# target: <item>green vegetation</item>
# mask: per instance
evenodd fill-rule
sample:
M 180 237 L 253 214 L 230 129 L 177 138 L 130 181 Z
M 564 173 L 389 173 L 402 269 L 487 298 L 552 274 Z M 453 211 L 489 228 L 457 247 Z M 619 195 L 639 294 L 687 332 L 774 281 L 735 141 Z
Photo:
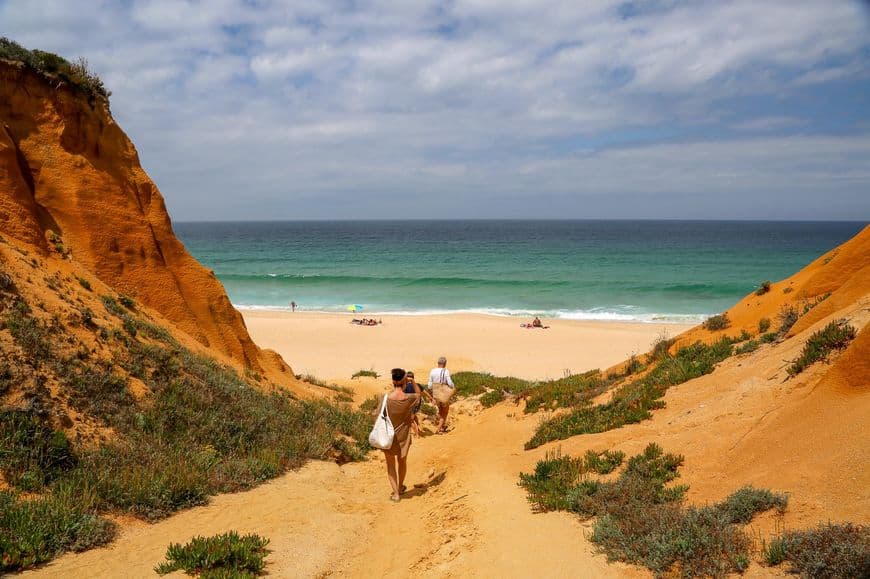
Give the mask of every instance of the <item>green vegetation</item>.
M 767 332 L 771 326 L 771 322 L 769 318 L 765 317 L 759 320 L 758 325 L 758 330 L 759 334 L 763 334 Z
M 118 302 L 126 308 L 130 310 L 135 310 L 135 301 L 128 296 L 124 295 L 119 295 Z
M 845 320 L 838 320 L 830 323 L 822 329 L 812 334 L 805 344 L 801 354 L 797 359 L 793 361 L 787 369 L 789 376 L 793 377 L 802 372 L 808 367 L 819 360 L 827 360 L 828 355 L 834 350 L 841 350 L 846 348 L 851 340 L 856 337 L 856 329 L 852 326 L 847 324 Z
M 497 404 L 505 399 L 504 393 L 502 391 L 494 390 L 490 390 L 484 394 L 480 397 L 480 401 L 483 406 L 487 408 L 491 407 Z
M 189 575 L 215 579 L 222 578 L 247 579 L 259 576 L 264 570 L 269 540 L 254 534 L 240 536 L 235 530 L 227 533 L 206 538 L 197 536 L 185 545 L 171 543 L 167 550 L 166 561 L 155 567 L 155 572 L 164 575 L 182 569 Z
M 759 336 L 759 343 L 771 343 L 777 340 L 779 336 L 778 332 L 769 332 Z
M 69 485 L 58 485 L 50 496 L 33 499 L 20 499 L 16 493 L 0 490 L 0 568 L 0 572 L 24 569 L 47 561 L 66 551 L 81 551 L 110 542 L 115 537 L 115 524 L 98 516 L 94 507 L 93 498 L 88 489 L 74 488 Z
M 766 280 L 762 282 L 760 286 L 756 289 L 755 293 L 758 297 L 767 293 L 771 290 L 771 282 Z
M 788 499 L 787 494 L 775 493 L 765 489 L 757 489 L 748 484 L 734 492 L 724 501 L 715 507 L 725 514 L 730 523 L 749 523 L 755 514 L 776 508 L 782 515 L 787 507 Z
M 803 302 L 802 307 L 801 315 L 804 315 L 823 302 L 831 296 L 831 291 L 817 297 L 811 301 L 808 300 Z
M 0 58 L 21 63 L 27 68 L 52 81 L 59 80 L 84 94 L 92 104 L 96 100 L 107 102 L 111 94 L 105 87 L 101 79 L 93 72 L 89 68 L 87 61 L 82 58 L 72 63 L 62 57 L 55 54 L 39 50 L 28 50 L 17 43 L 5 37 L 0 37 Z
M 652 345 L 650 357 L 652 361 L 660 361 L 670 356 L 670 347 L 677 341 L 673 338 L 669 338 L 666 334 L 662 334 L 654 341 Z
M 862 525 L 826 523 L 814 529 L 788 532 L 772 540 L 763 551 L 765 562 L 769 565 L 779 565 L 786 561 L 789 565 L 788 571 L 806 577 L 821 578 L 870 577 L 870 527 Z
M 370 377 L 376 379 L 380 377 L 378 373 L 372 369 L 366 370 L 363 369 L 358 371 L 352 375 L 351 379 L 354 379 L 362 377 Z
M 510 377 L 498 377 L 488 373 L 470 372 L 459 372 L 452 375 L 453 380 L 456 386 L 456 394 L 460 397 L 467 397 L 482 394 L 488 390 L 495 390 L 504 391 L 512 393 L 519 393 L 529 388 L 532 384 L 526 380 Z
M 778 315 L 778 318 L 780 325 L 778 332 L 779 336 L 785 336 L 791 328 L 796 322 L 799 317 L 797 309 L 792 305 L 783 305 Z
M 90 291 L 92 290 L 91 285 L 89 281 L 83 278 L 78 278 L 78 281 L 81 286 L 82 287 L 87 290 Z
M 107 310 L 137 332 L 99 328 L 107 352 L 94 355 L 54 317 L 50 324 L 39 320 L 21 298 L 5 310 L 2 329 L 9 332 L 21 350 L 12 354 L 27 373 L 0 366 L 5 388 L 17 383 L 26 388 L 27 410 L 0 412 L 0 473 L 13 488 L 40 494 L 36 499 L 6 492 L 0 519 L 0 543 L 4 550 L 3 568 L 23 568 L 48 559 L 65 550 L 84 548 L 110 540 L 111 525 L 98 517 L 101 512 L 124 512 L 153 521 L 183 508 L 207 502 L 209 495 L 249 488 L 313 458 L 343 461 L 362 459 L 367 452 L 371 417 L 347 405 L 326 401 L 299 401 L 282 389 L 260 390 L 231 368 L 184 348 L 164 329 L 124 309 L 111 295 L 102 297 Z M 71 445 L 56 423 L 72 425 L 59 401 L 115 433 L 109 441 L 98 447 Z M 129 389 L 130 376 L 142 381 L 144 393 L 136 398 Z M 38 367 L 39 379 L 22 381 L 33 372 Z M 56 384 L 57 391 L 48 391 L 46 379 Z M 69 500 L 71 496 L 82 497 L 81 503 Z
M 732 355 L 734 340 L 726 337 L 709 346 L 699 342 L 680 349 L 674 356 L 664 359 L 645 375 L 618 387 L 609 402 L 594 406 L 588 401 L 569 412 L 555 416 L 541 423 L 530 441 L 525 444 L 527 449 L 534 448 L 551 441 L 563 439 L 580 434 L 602 432 L 647 419 L 651 416 L 651 410 L 662 408 L 665 404 L 661 399 L 669 387 L 712 372 L 716 364 Z
M 705 507 L 684 507 L 683 502 L 687 486 L 666 486 L 677 478 L 683 457 L 665 453 L 658 445 L 649 444 L 642 454 L 633 457 L 615 480 L 605 481 L 591 476 L 587 460 L 550 454 L 536 465 L 535 473 L 520 475 L 520 485 L 526 489 L 530 502 L 537 511 L 568 510 L 584 518 L 596 517 L 591 540 L 612 560 L 620 560 L 645 566 L 658 574 L 674 573 L 684 577 L 717 576 L 744 571 L 750 562 L 751 540 L 736 524 L 751 521 L 754 515 L 772 508 L 785 509 L 787 496 L 747 487 L 739 490 L 721 503 Z
M 742 354 L 754 352 L 756 350 L 757 350 L 760 344 L 757 340 L 749 340 L 736 348 L 735 353 L 738 354 Z
M 724 330 L 730 326 L 730 321 L 726 313 L 722 313 L 710 317 L 704 321 L 703 326 L 706 329 L 710 332 Z

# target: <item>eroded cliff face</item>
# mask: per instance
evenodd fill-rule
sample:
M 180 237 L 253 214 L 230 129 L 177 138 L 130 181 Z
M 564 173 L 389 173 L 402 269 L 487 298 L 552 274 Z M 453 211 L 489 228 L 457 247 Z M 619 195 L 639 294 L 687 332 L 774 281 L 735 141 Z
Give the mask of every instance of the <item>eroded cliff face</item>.
M 201 343 L 220 352 L 253 371 L 285 375 L 292 381 L 292 372 L 274 352 L 260 350 L 250 338 L 240 314 L 233 307 L 215 275 L 196 261 L 176 237 L 161 194 L 141 166 L 135 147 L 114 120 L 103 102 L 92 105 L 71 89 L 57 86 L 16 64 L 0 60 L 0 233 L 35 246 L 47 254 L 61 248 L 105 283 L 157 311 Z

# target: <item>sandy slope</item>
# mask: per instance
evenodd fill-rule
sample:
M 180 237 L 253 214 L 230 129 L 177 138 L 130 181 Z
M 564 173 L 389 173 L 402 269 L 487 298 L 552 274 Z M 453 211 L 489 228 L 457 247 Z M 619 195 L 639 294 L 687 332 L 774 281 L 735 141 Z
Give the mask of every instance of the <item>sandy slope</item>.
M 516 484 L 518 471 L 530 469 L 543 452 L 524 453 L 520 445 L 533 431 L 536 418 L 515 419 L 513 405 L 507 404 L 483 413 L 458 415 L 455 429 L 448 436 L 427 436 L 413 443 L 408 483 L 415 486 L 400 504 L 391 504 L 382 458 L 375 452 L 369 462 L 341 466 L 319 461 L 249 492 L 216 497 L 209 506 L 191 509 L 155 525 L 126 523 L 120 538 L 107 548 L 65 556 L 39 570 L 22 574 L 26 577 L 145 577 L 162 558 L 169 541 L 185 541 L 197 534 L 212 534 L 233 529 L 243 532 L 256 532 L 271 538 L 268 572 L 274 577 L 319 576 L 352 577 L 388 576 L 471 577 L 513 576 L 563 577 L 581 570 L 586 577 L 646 576 L 623 565 L 609 565 L 584 539 L 585 528 L 576 518 L 563 513 L 533 514 Z M 386 547 L 393 542 L 399 547 L 395 551 Z

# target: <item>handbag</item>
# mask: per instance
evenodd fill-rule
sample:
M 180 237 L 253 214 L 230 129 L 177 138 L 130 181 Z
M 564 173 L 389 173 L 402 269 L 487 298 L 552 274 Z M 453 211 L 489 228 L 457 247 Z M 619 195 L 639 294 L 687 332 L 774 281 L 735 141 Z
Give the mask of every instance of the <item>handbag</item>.
M 442 369 L 441 378 L 441 382 L 435 383 L 433 386 L 433 395 L 437 402 L 442 405 L 448 404 L 453 395 L 455 390 L 448 385 L 445 380 L 445 374 Z
M 372 447 L 384 450 L 388 450 L 392 447 L 395 435 L 395 430 L 387 411 L 387 395 L 385 393 L 378 416 L 372 429 L 369 435 L 369 443 Z

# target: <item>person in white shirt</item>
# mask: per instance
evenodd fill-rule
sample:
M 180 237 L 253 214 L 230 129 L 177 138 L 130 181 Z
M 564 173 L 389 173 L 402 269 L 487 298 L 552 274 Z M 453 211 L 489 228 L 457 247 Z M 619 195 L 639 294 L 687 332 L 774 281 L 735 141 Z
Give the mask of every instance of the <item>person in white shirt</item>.
M 430 395 L 437 404 L 439 413 L 438 433 L 444 433 L 447 429 L 447 418 L 449 411 L 450 401 L 455 391 L 455 386 L 453 382 L 449 371 L 446 367 L 447 363 L 447 359 L 443 356 L 437 360 L 437 367 L 432 369 L 429 374 L 428 387 Z

